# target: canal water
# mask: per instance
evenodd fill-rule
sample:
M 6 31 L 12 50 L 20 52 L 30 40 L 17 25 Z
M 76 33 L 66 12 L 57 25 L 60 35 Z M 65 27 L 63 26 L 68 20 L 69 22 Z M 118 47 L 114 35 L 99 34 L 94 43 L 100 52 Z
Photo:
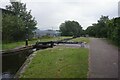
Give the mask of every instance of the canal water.
M 3 80 L 5 78 L 13 78 L 14 77 L 16 73 L 25 61 L 30 54 L 34 52 L 33 51 L 32 49 L 29 49 L 25 50 L 13 53 L 7 54 L 2 54 L 2 76 Z

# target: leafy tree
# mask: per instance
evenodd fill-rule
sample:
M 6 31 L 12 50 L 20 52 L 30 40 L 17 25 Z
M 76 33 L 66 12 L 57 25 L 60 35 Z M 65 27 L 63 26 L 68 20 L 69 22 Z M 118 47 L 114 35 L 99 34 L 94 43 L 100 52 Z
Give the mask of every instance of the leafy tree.
M 96 36 L 95 32 L 96 33 L 95 27 L 94 26 L 90 26 L 85 30 L 86 34 L 88 34 L 90 36 L 95 37 Z
M 82 28 L 80 24 L 78 22 L 74 21 L 66 21 L 60 25 L 60 27 L 61 35 L 66 36 L 80 36 L 82 33 Z
M 85 30 L 88 32 L 90 33 L 87 33 L 91 36 L 100 37 L 107 37 L 107 34 L 108 28 L 107 24 L 106 24 L 109 20 L 108 16 L 101 16 L 100 20 L 98 20 L 98 23 L 94 24 L 93 23 L 91 27 L 90 25 L 90 29 L 89 27 Z
M 115 18 L 111 20 L 110 20 L 108 24 L 109 25 L 108 38 L 114 42 L 114 43 L 120 47 L 120 18 Z
M 100 30 L 98 31 L 99 33 L 98 37 L 107 37 L 107 33 L 108 29 L 107 23 L 109 20 L 108 16 L 101 16 L 100 20 L 98 20 L 98 24 L 97 22 L 98 28 L 96 28 Z
M 33 31 L 37 28 L 35 27 L 37 23 L 37 22 L 33 16 L 31 14 L 31 10 L 27 11 L 26 4 L 22 3 L 20 3 L 12 2 L 11 5 L 7 5 L 6 8 L 7 10 L 12 12 L 14 14 L 4 13 L 3 16 L 3 33 L 2 31 L 3 35 L 3 41 L 14 41 L 25 40 L 26 34 L 27 32 L 29 36 L 33 34 Z M 28 27 L 28 30 L 26 30 L 26 27 Z

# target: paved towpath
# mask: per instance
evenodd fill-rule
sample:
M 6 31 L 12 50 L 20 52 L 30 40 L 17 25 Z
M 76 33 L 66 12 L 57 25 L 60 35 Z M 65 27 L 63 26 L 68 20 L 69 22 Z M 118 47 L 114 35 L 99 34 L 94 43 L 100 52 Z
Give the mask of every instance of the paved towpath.
M 90 47 L 89 62 L 89 70 L 88 77 L 91 78 L 117 78 L 118 76 L 118 48 L 110 44 L 106 41 L 104 39 L 94 38 L 90 38 Z

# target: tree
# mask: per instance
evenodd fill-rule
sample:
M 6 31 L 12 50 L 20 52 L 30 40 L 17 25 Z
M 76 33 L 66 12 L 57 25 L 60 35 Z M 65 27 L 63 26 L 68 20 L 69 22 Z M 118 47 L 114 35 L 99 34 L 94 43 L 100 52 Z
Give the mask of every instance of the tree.
M 107 23 L 109 20 L 108 16 L 101 16 L 100 21 L 99 19 L 97 24 L 98 26 L 97 30 L 98 29 L 99 29 L 99 33 L 98 37 L 102 37 L 106 38 L 107 37 L 107 33 L 108 29 Z
M 82 33 L 82 28 L 80 24 L 78 22 L 74 21 L 66 21 L 60 25 L 60 27 L 61 35 L 66 36 L 80 36 Z
M 98 23 L 94 24 L 91 26 L 90 26 L 85 30 L 88 35 L 89 33 L 89 36 L 98 37 L 102 38 L 104 38 L 102 37 L 107 38 L 120 47 L 120 17 L 117 17 L 110 20 L 108 17 L 109 16 L 101 16 L 100 20 L 98 20 Z
M 108 35 L 108 39 L 112 40 L 114 43 L 120 47 L 120 17 L 118 18 L 114 18 L 111 20 L 110 20 L 108 24 L 109 28 Z
M 95 32 L 96 34 L 95 26 L 90 26 L 85 30 L 86 34 L 88 34 L 90 36 L 95 37 L 96 36 Z
M 3 41 L 14 41 L 25 40 L 26 34 L 27 32 L 29 36 L 33 34 L 33 31 L 37 28 L 35 27 L 37 23 L 37 22 L 33 16 L 31 14 L 31 10 L 27 11 L 26 4 L 22 3 L 20 3 L 12 2 L 11 5 L 7 5 L 6 8 L 7 10 L 12 12 L 15 14 L 9 14 L 7 13 L 3 14 L 3 33 L 2 31 L 3 35 Z M 26 27 L 28 27 L 28 32 L 26 31 Z M 6 31 L 7 29 L 7 33 Z
M 90 36 L 99 37 L 99 38 L 102 37 L 102 38 L 105 37 L 106 38 L 107 37 L 107 33 L 108 29 L 107 23 L 109 20 L 108 16 L 101 16 L 101 17 L 98 21 L 98 23 L 94 24 L 91 25 L 93 26 L 88 27 L 86 30 Z

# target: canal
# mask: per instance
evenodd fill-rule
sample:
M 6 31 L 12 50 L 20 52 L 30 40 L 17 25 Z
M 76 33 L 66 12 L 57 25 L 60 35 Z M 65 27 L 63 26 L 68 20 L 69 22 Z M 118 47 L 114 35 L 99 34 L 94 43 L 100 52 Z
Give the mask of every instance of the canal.
M 2 54 L 2 76 L 3 80 L 5 78 L 13 78 L 14 77 L 16 73 L 25 61 L 29 55 L 33 53 L 33 50 L 31 49 L 24 49 L 26 50 L 22 50 L 17 52 L 11 52 L 6 54 Z

